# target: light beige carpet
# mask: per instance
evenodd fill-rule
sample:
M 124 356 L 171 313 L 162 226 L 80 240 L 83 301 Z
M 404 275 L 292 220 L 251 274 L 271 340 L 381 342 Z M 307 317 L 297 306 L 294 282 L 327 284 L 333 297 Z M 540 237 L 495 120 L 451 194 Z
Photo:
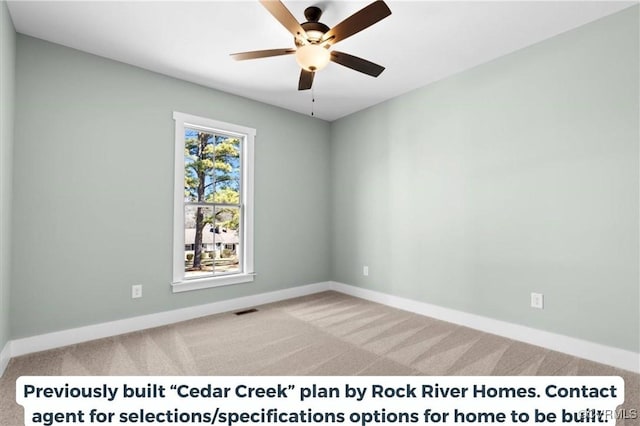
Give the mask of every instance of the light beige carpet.
M 85 343 L 12 359 L 0 383 L 0 426 L 22 425 L 23 408 L 15 403 L 15 380 L 22 375 L 621 375 L 626 382 L 625 409 L 640 409 L 640 384 L 639 375 L 563 354 L 333 292 L 324 293 L 261 306 L 258 312 L 238 317 L 232 313 L 216 315 L 172 325 Z M 639 425 L 640 419 L 618 420 L 619 425 Z

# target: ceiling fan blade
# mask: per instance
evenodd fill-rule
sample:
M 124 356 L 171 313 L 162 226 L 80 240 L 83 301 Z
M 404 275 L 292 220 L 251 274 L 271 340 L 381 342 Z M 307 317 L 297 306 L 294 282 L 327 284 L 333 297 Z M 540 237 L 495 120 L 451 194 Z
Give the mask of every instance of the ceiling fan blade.
M 329 30 L 324 36 L 322 42 L 327 42 L 330 44 L 334 44 L 351 36 L 369 27 L 390 15 L 391 11 L 384 1 L 379 0 L 370 4 L 339 23 Z
M 303 69 L 301 71 L 299 82 L 298 90 L 306 90 L 311 89 L 314 78 L 315 72 L 307 71 Z
M 284 48 L 282 49 L 274 49 L 244 52 L 235 53 L 230 55 L 233 59 L 238 60 L 242 60 L 255 59 L 275 56 L 286 55 L 290 54 L 295 53 L 295 49 L 291 48 Z
M 360 72 L 377 78 L 386 68 L 379 65 L 361 58 L 343 52 L 335 51 L 335 50 L 331 52 L 331 61 Z
M 296 38 L 306 41 L 307 36 L 305 31 L 296 19 L 281 1 L 277 0 L 260 0 L 260 2 L 283 26 Z

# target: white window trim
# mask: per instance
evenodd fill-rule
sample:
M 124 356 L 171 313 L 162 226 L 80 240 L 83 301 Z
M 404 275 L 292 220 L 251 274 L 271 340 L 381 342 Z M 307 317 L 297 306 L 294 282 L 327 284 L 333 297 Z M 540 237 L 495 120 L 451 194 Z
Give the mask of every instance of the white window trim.
M 175 120 L 174 209 L 173 260 L 173 270 L 172 289 L 174 293 L 250 282 L 254 281 L 254 249 L 253 245 L 254 227 L 253 208 L 254 190 L 254 144 L 256 129 L 174 111 L 173 118 Z M 242 258 L 243 266 L 242 273 L 191 279 L 184 279 L 184 144 L 185 124 L 220 133 L 237 136 L 243 138 L 243 146 L 241 152 L 242 176 L 242 202 L 244 211 L 242 225 L 241 239 L 244 249 Z

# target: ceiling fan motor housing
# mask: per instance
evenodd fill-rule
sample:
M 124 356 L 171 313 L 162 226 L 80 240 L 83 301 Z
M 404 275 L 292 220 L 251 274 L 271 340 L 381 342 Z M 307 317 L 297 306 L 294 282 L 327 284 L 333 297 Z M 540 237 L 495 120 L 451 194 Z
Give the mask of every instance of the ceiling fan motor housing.
M 326 25 L 318 21 L 322 14 L 322 10 L 315 6 L 311 6 L 306 8 L 304 13 L 307 20 L 308 21 L 301 24 L 307 35 L 307 39 L 311 44 L 317 43 L 321 40 L 323 35 L 331 29 Z M 296 39 L 296 44 L 300 43 Z

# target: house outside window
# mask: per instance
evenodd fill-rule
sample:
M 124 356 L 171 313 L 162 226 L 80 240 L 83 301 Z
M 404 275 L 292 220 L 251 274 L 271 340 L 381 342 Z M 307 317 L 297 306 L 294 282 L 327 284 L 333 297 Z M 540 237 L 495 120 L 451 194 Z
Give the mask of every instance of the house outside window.
M 173 278 L 172 286 L 174 292 L 178 292 L 253 281 L 253 153 L 255 129 L 174 111 L 175 129 L 174 238 Z

